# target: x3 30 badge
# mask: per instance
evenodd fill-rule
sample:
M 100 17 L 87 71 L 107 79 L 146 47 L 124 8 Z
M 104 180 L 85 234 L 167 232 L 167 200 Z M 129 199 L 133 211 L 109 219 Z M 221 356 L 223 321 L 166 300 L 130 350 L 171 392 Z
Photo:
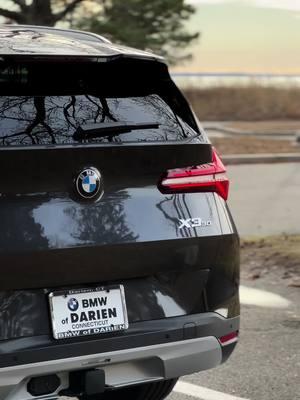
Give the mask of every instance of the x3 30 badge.
M 187 228 L 204 227 L 210 226 L 212 225 L 212 221 L 210 220 L 202 220 L 201 218 L 197 217 L 198 218 L 183 219 L 179 219 L 179 225 L 180 223 L 179 229 Z

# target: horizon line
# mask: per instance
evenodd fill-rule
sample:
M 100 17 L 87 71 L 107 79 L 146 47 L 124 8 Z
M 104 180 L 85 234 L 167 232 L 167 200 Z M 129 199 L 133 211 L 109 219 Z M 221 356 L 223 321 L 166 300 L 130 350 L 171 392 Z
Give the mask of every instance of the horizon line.
M 170 74 L 174 76 L 200 76 L 198 75 L 207 76 L 233 76 L 238 77 L 236 76 L 245 77 L 276 77 L 293 78 L 300 77 L 300 70 L 299 73 L 283 73 L 261 72 L 209 72 L 203 71 L 195 72 L 180 72 L 174 71 L 173 73 L 171 69 Z

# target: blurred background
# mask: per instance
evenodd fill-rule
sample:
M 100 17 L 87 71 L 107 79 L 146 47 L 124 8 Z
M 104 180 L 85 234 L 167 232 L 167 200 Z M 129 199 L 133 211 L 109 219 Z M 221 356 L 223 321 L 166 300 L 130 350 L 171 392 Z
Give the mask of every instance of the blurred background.
M 172 77 L 185 94 L 228 168 L 231 184 L 229 203 L 241 236 L 241 280 L 242 324 L 240 344 L 230 361 L 218 369 L 184 378 L 184 385 L 179 385 L 171 396 L 171 400 L 185 400 L 189 398 L 224 400 L 252 399 L 295 400 L 300 398 L 300 162 L 300 0 L 0 0 L 0 23 L 42 25 L 89 30 L 100 34 L 116 42 L 161 54 L 167 59 Z

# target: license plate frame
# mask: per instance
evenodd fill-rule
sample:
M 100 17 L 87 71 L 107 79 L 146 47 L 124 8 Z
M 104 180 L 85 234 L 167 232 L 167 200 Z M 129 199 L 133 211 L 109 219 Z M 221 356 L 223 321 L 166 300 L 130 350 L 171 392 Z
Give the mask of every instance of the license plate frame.
M 92 336 L 112 332 L 119 332 L 128 329 L 128 317 L 125 297 L 125 293 L 123 285 L 109 285 L 92 288 L 84 288 L 68 290 L 60 290 L 51 292 L 48 296 L 50 309 L 52 332 L 54 339 L 59 340 L 87 336 Z

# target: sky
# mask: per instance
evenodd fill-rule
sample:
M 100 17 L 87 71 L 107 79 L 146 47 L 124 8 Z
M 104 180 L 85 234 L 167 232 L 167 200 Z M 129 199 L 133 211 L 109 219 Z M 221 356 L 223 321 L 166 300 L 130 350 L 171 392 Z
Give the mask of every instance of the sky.
M 300 0 L 187 0 L 197 8 L 196 13 L 188 23 L 188 29 L 201 32 L 201 37 L 190 49 L 194 56 L 192 61 L 176 67 L 175 72 L 232 72 L 290 74 L 300 74 Z
M 196 13 L 187 24 L 190 31 L 199 31 L 201 35 L 200 39 L 188 49 L 193 53 L 193 60 L 171 69 L 178 72 L 207 72 L 211 73 L 218 72 L 289 74 L 300 74 L 300 0 L 185 0 L 196 7 Z M 1 5 L 5 5 L 7 0 L 0 0 Z

